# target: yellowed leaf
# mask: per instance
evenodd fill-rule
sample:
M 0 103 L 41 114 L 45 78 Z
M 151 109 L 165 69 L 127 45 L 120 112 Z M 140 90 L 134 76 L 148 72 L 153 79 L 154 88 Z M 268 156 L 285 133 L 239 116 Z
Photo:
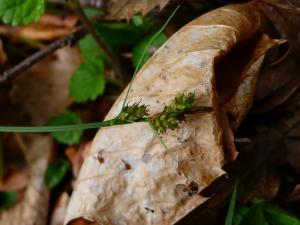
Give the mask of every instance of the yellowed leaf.
M 185 26 L 171 37 L 153 56 L 141 69 L 133 83 L 128 99 L 131 104 L 139 102 L 150 106 L 150 114 L 153 115 L 162 111 L 165 105 L 169 104 L 175 96 L 180 93 L 195 92 L 197 105 L 212 107 L 214 113 L 198 113 L 190 116 L 175 130 L 169 131 L 161 136 L 169 149 L 164 148 L 146 123 L 138 123 L 127 125 L 104 128 L 99 130 L 92 144 L 90 154 L 86 157 L 69 204 L 65 224 L 131 224 L 154 224 L 158 225 L 173 224 L 206 200 L 199 193 L 213 181 L 224 173 L 222 166 L 227 161 L 224 157 L 222 141 L 222 128 L 220 124 L 220 112 L 218 103 L 225 99 L 230 100 L 241 83 L 245 69 L 253 59 L 251 54 L 243 57 L 239 66 L 234 59 L 240 56 L 241 52 L 254 52 L 262 32 L 265 18 L 255 3 L 232 5 L 217 9 L 201 16 Z M 105 119 L 111 119 L 118 115 L 125 97 L 125 91 L 115 103 Z M 216 83 L 226 79 L 224 86 L 218 89 Z
M 33 125 L 40 125 L 45 123 L 52 117 L 65 110 L 72 102 L 72 100 L 69 94 L 69 81 L 72 75 L 81 62 L 80 54 L 78 48 L 72 48 L 66 47 L 57 51 L 28 70 L 16 78 L 13 83 L 13 87 L 10 94 L 13 103 L 19 107 L 30 116 Z

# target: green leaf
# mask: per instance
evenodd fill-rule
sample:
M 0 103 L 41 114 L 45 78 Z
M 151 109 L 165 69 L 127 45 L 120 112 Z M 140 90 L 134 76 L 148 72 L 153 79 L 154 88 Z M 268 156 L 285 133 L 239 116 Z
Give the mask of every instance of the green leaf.
M 90 59 L 86 61 L 82 64 L 79 67 L 75 72 L 71 79 L 69 88 L 71 97 L 72 95 L 76 102 L 81 103 L 87 102 L 89 100 L 95 100 L 99 96 L 103 94 L 105 90 L 105 85 L 106 83 L 104 75 L 104 68 L 103 61 L 99 58 L 95 59 Z
M 65 144 L 70 145 L 79 143 L 82 136 L 82 130 L 72 130 L 74 131 L 57 132 L 53 132 L 51 133 L 54 138 L 59 142 Z M 48 125 L 51 126 L 64 125 L 81 124 L 81 120 L 79 115 L 77 113 L 69 111 L 65 111 L 67 112 L 62 113 L 56 117 L 51 120 Z
M 6 209 L 14 205 L 17 201 L 17 193 L 13 191 L 0 191 L 0 209 Z
M 256 204 L 252 206 L 251 206 L 248 212 L 244 217 L 244 218 L 240 224 L 241 225 L 269 225 L 269 224 L 266 219 L 263 213 L 262 209 L 261 204 Z
M 89 60 L 97 58 L 101 58 L 107 60 L 106 57 L 105 53 L 103 51 L 96 42 L 94 38 L 93 38 L 91 34 L 89 34 L 87 35 L 79 41 L 79 46 L 84 62 Z
M 83 9 L 86 16 L 90 19 L 96 16 L 101 16 L 105 15 L 105 14 L 102 9 L 98 8 L 90 7 L 86 7 Z
M 233 190 L 230 201 L 229 207 L 226 218 L 225 225 L 231 225 L 233 224 L 233 220 L 235 211 L 235 207 L 237 198 L 237 193 L 238 181 L 235 181 L 235 182 Z
M 235 225 L 239 225 L 243 220 L 246 215 L 249 211 L 249 208 L 244 206 L 239 206 L 236 210 L 234 214 L 234 218 L 233 223 Z
M 103 22 L 99 23 L 99 22 L 95 24 L 95 28 L 100 36 L 106 44 L 113 45 L 132 45 L 136 43 L 138 41 L 144 36 L 148 34 L 149 32 L 153 32 L 157 26 L 157 20 L 153 17 L 145 17 L 144 19 L 143 17 L 143 22 L 141 26 L 136 26 L 133 24 L 122 22 Z
M 147 62 L 147 61 L 152 55 L 160 46 L 166 42 L 167 38 L 167 36 L 163 33 L 161 31 L 153 41 L 149 47 L 150 48 L 146 49 L 150 40 L 155 34 L 153 33 L 148 36 L 137 44 L 134 48 L 133 51 L 133 56 L 132 58 L 133 64 L 136 68 L 140 59 L 141 61 L 142 59 L 140 67 Z M 146 52 L 143 58 L 142 57 L 145 50 Z
M 46 186 L 52 189 L 53 188 L 57 187 L 63 180 L 70 171 L 71 168 L 69 163 L 67 160 L 63 159 L 58 159 L 50 164 L 47 169 L 44 178 Z
M 143 17 L 140 15 L 136 15 L 131 18 L 133 25 L 137 26 L 141 26 L 143 23 Z
M 10 24 L 14 25 L 25 24 L 25 25 L 33 22 L 37 22 L 40 18 L 44 12 L 45 8 L 45 4 L 44 0 L 0 0 L 0 17 L 5 24 Z
M 293 215 L 286 211 L 270 204 L 266 203 L 264 203 L 263 206 L 263 211 L 266 218 L 269 223 L 273 225 L 300 225 L 300 220 Z

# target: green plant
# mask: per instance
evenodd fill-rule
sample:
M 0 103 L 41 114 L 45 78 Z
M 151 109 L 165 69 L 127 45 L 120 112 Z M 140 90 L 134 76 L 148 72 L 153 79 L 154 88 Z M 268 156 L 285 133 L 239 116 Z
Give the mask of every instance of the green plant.
M 89 100 L 95 100 L 99 96 L 103 94 L 105 90 L 105 86 L 106 82 L 104 76 L 104 65 L 102 59 L 98 57 L 94 59 L 88 59 L 82 64 L 78 68 L 73 75 L 70 81 L 69 91 L 71 96 L 74 97 L 75 101 L 79 103 L 83 103 Z
M 17 193 L 14 191 L 0 191 L 0 209 L 6 209 L 10 207 L 16 203 L 17 201 Z
M 68 161 L 64 159 L 61 158 L 56 160 L 49 165 L 47 169 L 44 178 L 46 186 L 52 189 L 53 188 L 57 187 L 71 170 L 71 167 Z
M 67 130 L 69 131 L 62 132 L 58 131 L 54 131 L 51 133 L 54 138 L 60 143 L 70 145 L 79 143 L 82 136 L 82 131 L 80 130 Z M 60 114 L 52 119 L 48 124 L 50 126 L 62 126 L 71 124 L 75 124 L 80 125 L 81 121 L 80 117 L 77 113 L 70 111 L 64 111 L 66 112 Z
M 37 22 L 43 14 L 45 9 L 45 4 L 44 0 L 0 0 L 0 17 L 3 22 L 7 24 L 15 25 L 24 24 L 28 24 L 33 22 Z

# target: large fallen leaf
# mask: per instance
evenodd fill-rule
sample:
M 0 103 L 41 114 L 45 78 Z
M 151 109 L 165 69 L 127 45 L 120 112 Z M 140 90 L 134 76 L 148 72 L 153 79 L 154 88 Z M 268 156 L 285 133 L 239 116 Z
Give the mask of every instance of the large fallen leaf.
M 260 39 L 263 22 L 263 16 L 254 3 L 239 5 L 232 5 L 212 11 L 196 19 L 181 29 L 164 44 L 144 66 L 140 71 L 133 83 L 128 99 L 131 104 L 139 102 L 149 105 L 151 114 L 159 113 L 178 93 L 187 92 L 195 92 L 198 105 L 213 107 L 213 113 L 199 113 L 189 116 L 186 122 L 182 123 L 178 129 L 165 133 L 162 137 L 169 149 L 164 148 L 146 123 L 139 123 L 128 125 L 105 128 L 100 130 L 92 143 L 90 154 L 86 157 L 69 204 L 65 224 L 131 224 L 173 224 L 207 199 L 198 194 L 201 190 L 209 185 L 218 177 L 224 174 L 222 166 L 225 162 L 221 140 L 222 132 L 219 115 L 218 101 L 225 99 L 230 101 L 230 96 L 234 95 L 241 82 L 243 73 L 251 61 L 255 64 L 257 60 L 252 59 L 252 54 L 243 57 L 240 64 L 227 58 L 236 52 L 253 53 Z M 109 119 L 118 115 L 125 97 L 123 92 L 105 119 Z M 226 85 L 218 89 L 219 93 L 216 93 L 216 83 L 220 78 L 227 79 Z M 229 70 L 222 70 L 222 59 L 229 63 L 235 69 Z M 260 68 L 256 63 L 255 73 Z M 240 107 L 243 112 L 248 110 Z
M 53 142 L 50 136 L 40 135 L 21 135 L 23 136 L 18 136 L 19 142 L 22 147 L 29 169 L 29 183 L 27 187 L 24 195 L 22 199 L 14 206 L 6 210 L 0 212 L 0 225 L 41 225 L 46 224 L 48 211 L 49 189 L 45 187 L 44 180 L 44 173 L 47 167 Z
M 72 75 L 81 62 L 80 54 L 77 48 L 71 48 L 67 47 L 57 51 L 31 68 L 27 71 L 16 78 L 13 83 L 13 87 L 10 94 L 13 103 L 20 107 L 23 111 L 29 115 L 33 124 L 38 125 L 46 123 L 50 118 L 65 110 L 72 102 L 71 98 L 68 91 L 69 81 Z
M 147 14 L 149 12 L 153 9 L 158 6 L 161 9 L 165 7 L 169 1 L 170 0 L 112 0 L 112 5 L 109 11 L 110 15 L 107 17 L 110 19 L 115 19 L 117 20 L 126 19 L 128 20 L 133 16 L 140 13 L 143 15 Z
M 289 99 L 300 87 L 299 71 L 300 47 L 300 3 L 296 0 L 264 0 L 259 2 L 260 4 L 270 22 L 271 21 L 275 28 L 277 33 L 288 40 L 288 48 L 284 48 L 276 54 L 274 54 L 274 62 L 264 70 L 259 79 L 256 94 L 256 104 L 253 110 L 257 113 L 263 113 L 277 108 Z

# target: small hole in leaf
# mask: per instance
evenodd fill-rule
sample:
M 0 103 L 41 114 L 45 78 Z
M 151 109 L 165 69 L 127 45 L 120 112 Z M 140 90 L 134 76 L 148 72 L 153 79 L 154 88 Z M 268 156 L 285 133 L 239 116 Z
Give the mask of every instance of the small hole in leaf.
M 124 164 L 124 169 L 126 170 L 130 170 L 131 169 L 131 165 L 125 161 L 123 159 L 122 161 Z

